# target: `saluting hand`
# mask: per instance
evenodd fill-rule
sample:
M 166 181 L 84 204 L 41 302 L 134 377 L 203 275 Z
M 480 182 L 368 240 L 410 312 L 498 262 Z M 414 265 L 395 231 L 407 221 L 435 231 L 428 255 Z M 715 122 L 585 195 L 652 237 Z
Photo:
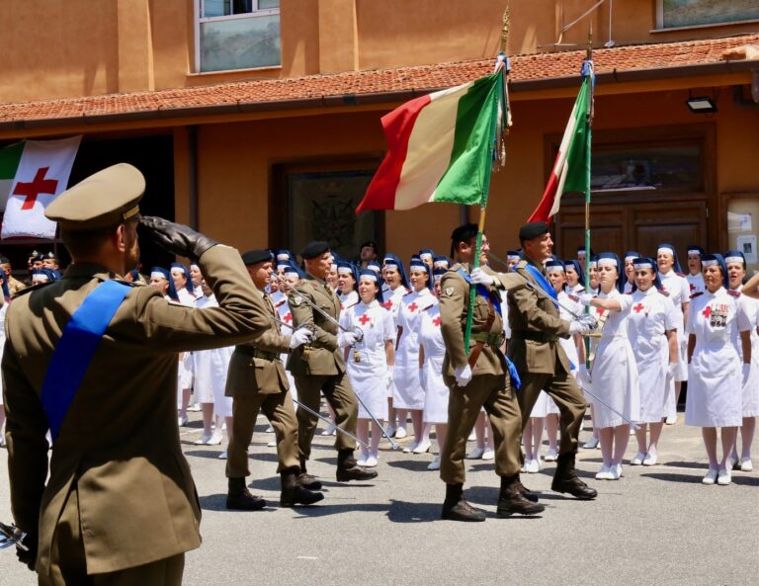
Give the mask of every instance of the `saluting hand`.
M 143 216 L 140 221 L 151 240 L 169 252 L 178 256 L 182 256 L 196 261 L 209 249 L 218 244 L 217 242 L 185 225 L 172 222 L 159 217 L 151 216 Z

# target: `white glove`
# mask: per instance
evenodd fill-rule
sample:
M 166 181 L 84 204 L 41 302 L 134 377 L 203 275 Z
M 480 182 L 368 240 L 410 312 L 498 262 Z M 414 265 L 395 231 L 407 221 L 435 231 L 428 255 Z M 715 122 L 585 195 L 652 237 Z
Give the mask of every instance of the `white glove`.
M 676 362 L 670 362 L 668 364 L 667 379 L 670 380 L 674 380 L 674 376 L 675 377 L 678 370 L 678 363 Z
M 385 381 L 387 389 L 389 389 L 392 387 L 394 380 L 394 365 L 388 365 L 388 369 L 386 375 L 386 379 Z
M 570 324 L 569 331 L 570 335 L 581 334 L 581 335 L 590 333 L 591 330 L 590 326 L 587 325 L 578 320 L 579 321 L 572 321 Z
M 490 275 L 486 273 L 480 268 L 476 268 L 471 272 L 470 277 L 472 284 L 480 284 L 488 286 L 495 284 L 495 278 Z
M 583 362 L 579 367 L 578 371 L 577 380 L 581 387 L 585 388 L 589 388 L 591 380 L 590 379 L 590 375 L 585 363 Z
M 289 348 L 294 349 L 309 342 L 313 340 L 314 335 L 312 331 L 305 328 L 301 328 L 294 331 L 289 341 Z
M 597 318 L 592 314 L 582 314 L 577 318 L 579 322 L 585 325 L 592 331 L 593 331 L 597 328 L 598 322 Z
M 424 367 L 420 367 L 419 371 L 419 375 L 420 383 L 422 390 L 427 391 L 427 375 L 426 370 Z
M 593 294 L 583 291 L 576 294 L 579 302 L 584 306 L 589 306 L 591 301 L 594 297 Z
M 468 363 L 464 367 L 456 368 L 454 370 L 455 378 L 456 382 L 459 387 L 464 387 L 471 381 L 472 377 L 472 372 L 470 367 Z
M 748 382 L 751 366 L 751 364 L 746 363 L 742 363 L 742 386 L 745 386 Z
M 341 340 L 340 345 L 344 347 L 352 346 L 359 341 L 356 333 L 351 331 L 342 333 L 340 338 Z

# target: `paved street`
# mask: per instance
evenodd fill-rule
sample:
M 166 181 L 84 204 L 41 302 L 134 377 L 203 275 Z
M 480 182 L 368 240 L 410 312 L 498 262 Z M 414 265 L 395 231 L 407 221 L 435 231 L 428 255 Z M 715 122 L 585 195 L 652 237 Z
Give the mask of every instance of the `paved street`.
M 496 519 L 497 479 L 489 462 L 469 461 L 467 488 L 468 499 L 490 512 L 486 523 L 468 524 L 438 521 L 444 488 L 436 473 L 425 471 L 431 456 L 382 451 L 378 479 L 364 485 L 339 485 L 333 481 L 335 455 L 329 438 L 318 437 L 311 471 L 327 482 L 322 506 L 298 510 L 279 509 L 275 451 L 265 446 L 273 435 L 263 433 L 265 420 L 260 419 L 251 452 L 254 461 L 252 491 L 269 499 L 272 505 L 266 511 L 251 513 L 227 512 L 224 508 L 226 481 L 220 447 L 199 447 L 191 444 L 200 434 L 199 414 L 194 413 L 191 427 L 181 430 L 185 449 L 194 473 L 203 510 L 203 547 L 188 554 L 184 583 L 192 586 L 223 584 L 581 584 L 637 583 L 688 584 L 756 584 L 759 579 L 759 473 L 735 473 L 732 486 L 703 486 L 700 482 L 706 468 L 699 430 L 679 425 L 665 427 L 660 450 L 660 465 L 651 468 L 625 466 L 623 480 L 602 482 L 591 479 L 600 465 L 600 450 L 581 450 L 577 467 L 601 493 L 595 502 L 580 502 L 549 491 L 552 463 L 540 474 L 522 475 L 525 485 L 544 492 L 542 500 L 548 507 L 542 518 Z M 34 583 L 34 576 L 19 564 L 10 550 L 0 552 L 0 584 L 18 586 Z M 5 449 L 0 451 L 0 520 L 10 520 Z M 753 452 L 759 456 L 759 442 Z

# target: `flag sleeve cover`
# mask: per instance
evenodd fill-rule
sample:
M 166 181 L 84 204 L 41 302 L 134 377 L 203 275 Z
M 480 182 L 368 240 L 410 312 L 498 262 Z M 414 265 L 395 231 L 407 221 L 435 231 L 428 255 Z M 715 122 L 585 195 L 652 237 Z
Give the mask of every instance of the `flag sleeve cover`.
M 553 216 L 559 211 L 562 194 L 567 191 L 586 193 L 590 187 L 586 171 L 586 166 L 590 155 L 588 142 L 590 103 L 591 98 L 590 87 L 590 78 L 586 77 L 583 82 L 564 132 L 555 161 L 543 194 L 538 205 L 529 218 L 528 222 L 541 221 L 550 222 Z
M 410 209 L 429 202 L 445 202 L 477 206 L 483 201 L 492 165 L 492 154 L 499 117 L 504 115 L 502 106 L 504 77 L 503 70 L 465 84 L 414 99 L 400 106 L 382 118 L 382 124 L 388 147 L 388 151 L 355 211 L 392 209 L 397 210 Z

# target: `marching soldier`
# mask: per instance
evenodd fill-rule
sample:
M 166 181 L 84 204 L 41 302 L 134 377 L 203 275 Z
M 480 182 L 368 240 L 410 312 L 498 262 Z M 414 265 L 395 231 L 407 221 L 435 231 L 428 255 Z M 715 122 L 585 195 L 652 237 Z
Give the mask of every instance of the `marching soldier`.
M 2 365 L 5 387 L 10 490 L 15 522 L 27 535 L 28 551 L 17 550 L 20 560 L 38 571 L 40 584 L 181 584 L 185 552 L 200 547 L 200 511 L 190 470 L 180 448 L 175 399 L 177 353 L 241 343 L 270 326 L 259 293 L 255 290 L 235 249 L 221 245 L 187 227 L 158 218 L 140 218 L 138 205 L 145 188 L 144 176 L 134 167 L 122 163 L 98 172 L 61 194 L 45 211 L 46 217 L 60 224 L 61 237 L 74 260 L 61 280 L 25 290 L 9 306 L 6 325 L 7 339 Z M 133 287 L 119 277 L 135 266 L 139 258 L 138 223 L 168 252 L 197 260 L 213 287 L 220 308 L 198 310 L 169 303 L 152 287 Z M 48 427 L 54 440 L 48 478 Z
M 442 519 L 461 521 L 485 521 L 485 512 L 470 505 L 463 497 L 465 474 L 464 462 L 467 439 L 482 408 L 487 412 L 494 431 L 496 472 L 502 479 L 497 511 L 498 517 L 507 517 L 514 513 L 533 515 L 543 512 L 544 506 L 525 498 L 519 479 L 521 420 L 515 392 L 510 383 L 508 362 L 499 348 L 503 341 L 503 329 L 500 308 L 500 297 L 492 276 L 489 285 L 478 287 L 471 334 L 472 345 L 470 351 L 465 347 L 464 330 L 469 309 L 470 267 L 475 255 L 476 224 L 466 224 L 453 230 L 451 255 L 458 260 L 442 277 L 439 303 L 442 332 L 446 353 L 443 365 L 444 380 L 450 389 L 448 412 L 448 437 L 441 454 L 440 478 L 446 483 L 446 495 L 442 511 Z M 483 235 L 481 260 L 485 262 L 489 247 Z M 487 274 L 489 269 L 478 271 Z
M 293 327 L 305 326 L 314 331 L 314 338 L 312 343 L 293 349 L 286 367 L 292 372 L 298 391 L 299 401 L 315 412 L 319 411 L 321 392 L 335 412 L 335 425 L 355 436 L 358 410 L 356 399 L 347 376 L 342 350 L 338 346 L 338 328 L 340 309 L 340 301 L 325 280 L 332 264 L 332 255 L 327 242 L 316 241 L 308 244 L 301 252 L 307 275 L 287 294 L 293 319 Z M 355 440 L 338 431 L 335 442 L 338 453 L 336 477 L 338 481 L 369 480 L 377 476 L 377 472 L 359 467 L 354 456 Z M 318 418 L 300 407 L 297 412 L 299 426 L 298 433 L 301 472 L 305 473 Z
M 271 299 L 263 292 L 271 277 L 274 257 L 270 250 L 252 250 L 243 254 L 242 259 L 254 284 L 259 291 L 271 325 L 249 341 L 236 347 L 229 365 L 225 395 L 233 397 L 233 427 L 229 446 L 226 473 L 228 480 L 227 508 L 235 510 L 259 510 L 267 505 L 262 498 L 251 495 L 245 484 L 245 478 L 250 475 L 248 463 L 248 447 L 251 441 L 258 412 L 262 409 L 275 430 L 282 487 L 280 505 L 286 507 L 302 504 L 310 505 L 323 499 L 322 493 L 309 490 L 302 485 L 317 489 L 322 486 L 313 479 L 301 476 L 298 454 L 298 427 L 285 370 L 279 355 L 301 346 L 313 338 L 312 332 L 304 328 L 296 330 L 289 336 L 282 335 L 279 328 L 277 314 Z
M 535 222 L 521 226 L 519 236 L 524 258 L 515 266 L 515 272 L 530 283 L 509 290 L 508 300 L 511 335 L 509 355 L 518 369 L 522 384 L 518 397 L 524 427 L 527 422 L 541 389 L 554 400 L 560 411 L 561 441 L 556 472 L 552 484 L 552 490 L 571 494 L 580 499 L 594 499 L 598 492 L 587 486 L 574 471 L 578 436 L 587 405 L 573 376 L 567 355 L 559 342 L 560 337 L 567 338 L 576 333 L 589 333 L 591 324 L 580 321 L 569 322 L 560 318 L 558 310 L 553 300 L 555 293 L 546 278 L 543 263 L 551 257 L 553 244 L 547 223 Z

